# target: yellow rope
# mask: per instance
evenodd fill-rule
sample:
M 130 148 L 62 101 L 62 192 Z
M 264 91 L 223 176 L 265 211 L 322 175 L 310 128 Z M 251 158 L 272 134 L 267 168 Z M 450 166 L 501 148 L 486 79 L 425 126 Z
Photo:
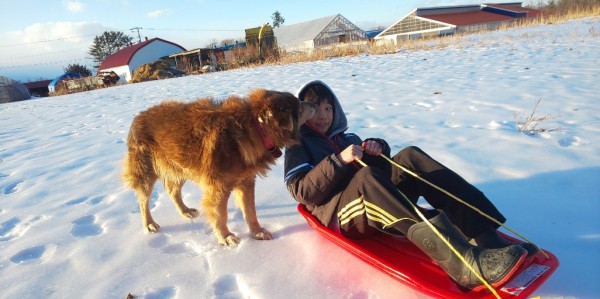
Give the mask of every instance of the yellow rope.
M 503 227 L 512 233 L 536 247 L 540 251 L 541 251 L 546 258 L 549 259 L 549 256 L 534 243 L 522 235 L 482 211 L 442 188 L 422 178 L 417 174 L 411 171 L 399 164 L 395 162 L 383 154 L 380 155 L 380 156 L 395 166 L 406 172 L 425 183 L 445 194 L 472 209 L 481 215 L 499 225 Z M 361 165 L 365 166 L 366 164 L 362 163 Z
M 496 298 L 501 299 L 501 298 L 493 287 L 482 277 L 479 274 L 464 258 L 437 229 L 434 225 L 429 222 L 429 221 L 419 210 L 405 195 L 405 194 L 398 190 L 402 196 L 413 208 L 418 215 L 436 234 L 451 250 L 462 262 L 490 291 Z M 364 167 L 368 166 L 362 161 L 363 160 L 358 159 L 357 162 Z

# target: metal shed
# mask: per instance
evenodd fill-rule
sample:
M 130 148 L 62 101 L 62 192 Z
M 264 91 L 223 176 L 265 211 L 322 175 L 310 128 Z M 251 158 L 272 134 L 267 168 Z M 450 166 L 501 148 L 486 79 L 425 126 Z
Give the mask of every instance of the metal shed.
M 367 40 L 365 32 L 341 15 L 336 15 L 330 16 L 291 25 L 273 28 L 277 44 L 282 49 L 288 51 L 302 51 L 335 44 Z

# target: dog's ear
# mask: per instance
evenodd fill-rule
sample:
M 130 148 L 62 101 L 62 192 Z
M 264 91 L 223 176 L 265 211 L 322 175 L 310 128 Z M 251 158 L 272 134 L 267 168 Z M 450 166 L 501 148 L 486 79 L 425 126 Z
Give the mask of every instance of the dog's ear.
M 298 125 L 300 126 L 306 122 L 309 119 L 313 117 L 316 111 L 316 107 L 313 103 L 304 101 L 300 102 L 299 113 Z
M 264 109 L 259 113 L 258 118 L 259 123 L 263 124 L 264 123 L 270 123 L 272 118 L 273 118 L 273 114 L 270 108 L 269 107 L 265 107 L 265 109 Z
M 294 130 L 294 120 L 298 118 L 295 116 L 296 110 L 287 103 L 284 102 L 288 99 L 283 98 L 282 99 L 283 95 L 277 95 L 269 100 L 272 101 L 271 105 L 265 107 L 259 114 L 258 119 L 259 123 L 268 125 L 270 124 L 285 130 L 290 131 Z

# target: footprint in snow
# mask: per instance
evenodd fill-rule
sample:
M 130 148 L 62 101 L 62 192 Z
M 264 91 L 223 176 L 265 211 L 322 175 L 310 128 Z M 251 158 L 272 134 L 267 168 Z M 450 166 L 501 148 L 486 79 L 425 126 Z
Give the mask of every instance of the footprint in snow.
M 102 227 L 96 224 L 95 216 L 89 215 L 77 219 L 72 222 L 73 226 L 71 230 L 71 234 L 75 237 L 81 238 L 93 236 L 101 234 L 103 231 Z
M 566 137 L 559 140 L 558 142 L 560 146 L 565 147 L 571 147 L 580 145 L 582 142 L 582 141 L 579 137 L 575 136 L 569 136 L 571 137 Z
M 24 181 L 20 180 L 19 180 L 8 183 L 5 187 L 4 186 L 1 190 L 0 189 L 1 193 L 6 194 L 6 195 L 15 193 L 21 190 L 23 186 Z
M 143 296 L 143 298 L 150 299 L 161 299 L 176 298 L 177 292 L 177 288 L 172 286 L 168 287 L 164 287 L 150 290 Z
M 35 216 L 25 220 L 15 217 L 8 220 L 0 224 L 0 242 L 5 241 L 9 241 L 18 238 L 22 236 L 36 223 L 46 218 L 42 216 Z
M 214 293 L 213 299 L 224 299 L 251 298 L 249 291 L 249 287 L 243 280 L 240 275 L 229 274 L 220 277 L 213 283 Z
M 39 260 L 43 255 L 46 249 L 47 248 L 43 245 L 39 245 L 37 246 L 22 250 L 15 255 L 10 258 L 11 262 L 15 263 L 16 264 L 21 264 L 35 260 Z
M 86 202 L 87 202 L 91 205 L 96 205 L 102 202 L 106 197 L 104 196 L 96 196 L 91 198 L 87 197 L 82 197 L 68 201 L 65 204 L 65 206 L 69 206 L 76 205 Z
M 49 244 L 45 245 L 39 245 L 28 248 L 20 251 L 11 257 L 10 260 L 13 264 L 24 265 L 34 264 L 38 262 L 43 262 L 51 259 L 55 252 L 57 246 L 54 244 Z

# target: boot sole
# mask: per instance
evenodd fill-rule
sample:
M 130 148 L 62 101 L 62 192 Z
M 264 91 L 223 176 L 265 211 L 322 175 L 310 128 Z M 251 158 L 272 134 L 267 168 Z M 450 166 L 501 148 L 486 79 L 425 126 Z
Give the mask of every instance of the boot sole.
M 494 283 L 490 285 L 495 289 L 500 286 L 507 282 L 517 271 L 520 267 L 525 261 L 528 255 L 526 250 L 522 250 L 524 251 L 519 259 L 512 268 L 501 280 Z M 481 286 L 478 286 L 472 289 L 472 291 L 477 292 L 484 289 L 488 289 L 487 288 L 483 283 Z

